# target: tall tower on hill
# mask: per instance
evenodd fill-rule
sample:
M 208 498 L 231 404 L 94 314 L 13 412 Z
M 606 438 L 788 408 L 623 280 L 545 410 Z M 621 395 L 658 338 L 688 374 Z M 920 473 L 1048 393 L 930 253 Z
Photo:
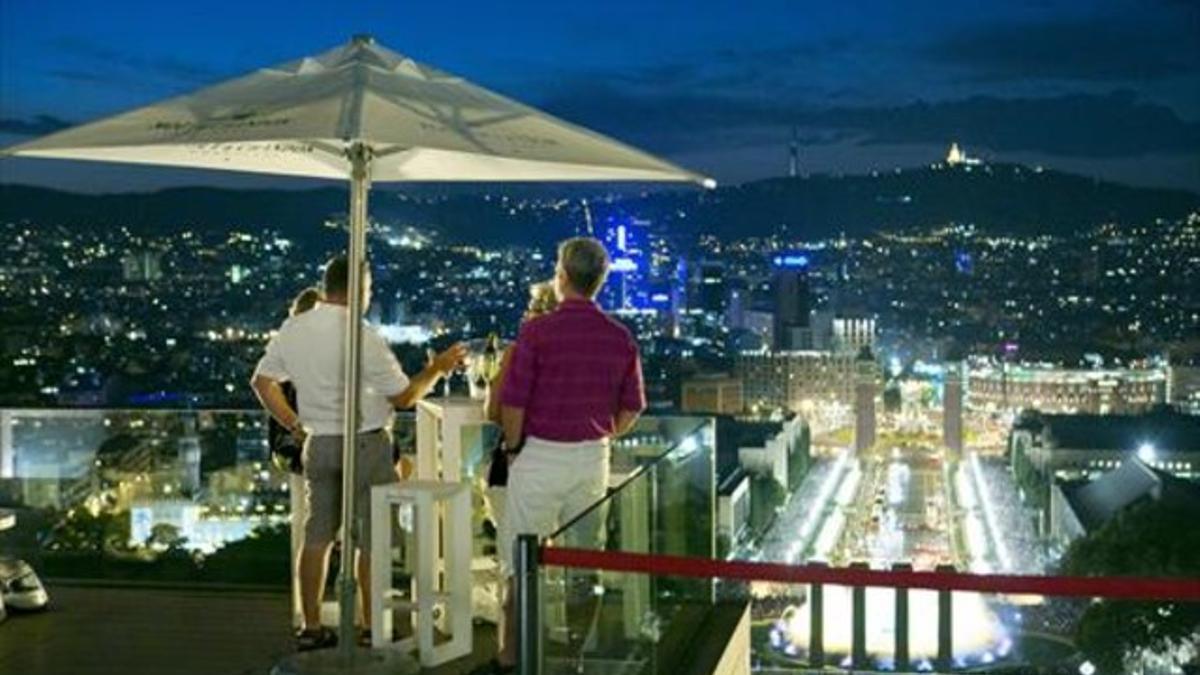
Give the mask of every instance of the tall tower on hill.
M 798 129 L 794 125 L 792 128 L 792 137 L 789 149 L 789 177 L 794 178 L 798 177 L 798 158 L 799 150 Z

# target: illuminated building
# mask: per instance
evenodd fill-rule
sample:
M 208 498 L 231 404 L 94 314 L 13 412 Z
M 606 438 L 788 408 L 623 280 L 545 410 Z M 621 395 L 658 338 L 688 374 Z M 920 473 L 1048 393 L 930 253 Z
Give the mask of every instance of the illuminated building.
M 1034 469 L 1048 478 L 1067 479 L 1092 478 L 1116 468 L 1134 455 L 1149 466 L 1184 478 L 1200 478 L 1200 418 L 1161 408 L 1147 413 L 1134 415 L 1046 414 L 1030 411 L 1019 416 L 1013 425 L 1009 442 L 1013 460 L 1027 460 Z
M 186 549 L 211 554 L 228 543 L 245 539 L 258 527 L 288 521 L 285 516 L 257 514 L 224 515 L 219 517 L 208 517 L 203 505 L 185 500 L 163 499 L 159 500 L 134 502 L 129 512 L 130 535 L 129 546 L 136 547 L 145 546 L 155 533 L 156 527 L 168 526 L 177 534 Z
M 179 438 L 177 444 L 177 459 L 180 471 L 180 487 L 186 494 L 194 494 L 201 488 L 201 447 L 199 438 L 196 432 L 196 422 L 194 417 L 185 416 L 183 420 L 183 433 Z
M 682 384 L 681 409 L 686 414 L 718 414 L 733 415 L 740 414 L 744 409 L 744 398 L 743 383 L 742 379 L 722 374 L 707 374 L 687 380 Z
M 731 473 L 718 487 L 717 524 L 718 553 L 724 557 L 735 551 L 749 538 L 750 532 L 751 489 L 750 480 L 745 472 L 739 470 Z
M 158 251 L 145 250 L 127 253 L 122 259 L 123 280 L 134 282 L 149 282 L 158 280 L 162 277 L 161 262 L 161 255 Z
M 1182 411 L 1195 415 L 1200 415 L 1200 363 L 1182 363 L 1172 364 L 1169 370 L 1169 387 L 1168 396 L 1170 403 L 1176 406 Z
M 875 343 L 876 322 L 874 317 L 866 314 L 844 313 L 838 313 L 831 317 L 830 346 L 834 351 L 848 352 L 857 354 L 863 349 L 874 349 Z
M 611 263 L 608 279 L 600 293 L 601 305 L 610 310 L 625 309 L 647 309 L 650 305 L 650 294 L 648 285 L 650 269 L 649 221 L 634 218 L 626 222 L 611 221 L 602 234 L 601 240 L 610 258 Z
M 963 397 L 962 364 L 955 362 L 947 365 L 943 387 L 943 442 L 950 454 L 951 458 L 957 459 L 961 456 L 963 449 Z
M 800 416 L 792 416 L 774 431 L 757 439 L 762 443 L 738 448 L 738 463 L 747 473 L 762 476 L 770 476 L 781 486 L 788 490 L 797 488 L 807 470 L 808 456 L 808 433 L 806 424 Z
M 238 264 L 233 264 L 228 271 L 228 278 L 231 284 L 240 284 L 245 281 L 251 276 L 252 272 L 248 267 Z
M 968 404 L 971 409 L 993 412 L 1014 411 L 1033 409 L 1053 413 L 1077 413 L 1108 414 L 1140 412 L 1167 401 L 1167 371 L 1161 367 L 1135 368 L 1076 369 L 1036 364 L 998 364 L 990 363 L 972 363 L 967 375 Z
M 857 452 L 863 452 L 873 447 L 876 440 L 876 394 L 878 375 L 878 369 L 869 349 L 864 348 L 855 360 L 855 385 L 854 400 L 855 422 L 854 447 Z
M 813 349 L 811 321 L 812 301 L 808 277 L 810 258 L 805 252 L 789 252 L 774 255 L 771 262 L 774 272 L 772 283 L 774 295 L 774 347 L 776 351 Z
M 734 375 L 743 382 L 743 397 L 748 408 L 800 410 L 805 401 L 821 401 L 849 405 L 853 400 L 855 361 L 853 354 L 814 351 L 769 352 L 765 351 L 739 353 L 734 360 Z
M 982 164 L 982 160 L 978 158 L 968 156 L 959 146 L 957 142 L 953 142 L 949 150 L 945 161 L 947 165 L 951 167 L 960 166 L 974 166 Z

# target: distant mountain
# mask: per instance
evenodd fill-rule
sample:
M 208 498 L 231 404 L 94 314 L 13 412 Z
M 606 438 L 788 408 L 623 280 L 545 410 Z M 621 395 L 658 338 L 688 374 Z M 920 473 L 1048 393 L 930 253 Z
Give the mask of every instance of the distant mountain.
M 969 167 L 929 167 L 866 175 L 769 179 L 707 192 L 675 188 L 652 192 L 627 189 L 590 200 L 597 223 L 617 213 L 638 215 L 687 233 L 709 233 L 727 237 L 764 236 L 782 231 L 805 239 L 841 234 L 860 235 L 883 229 L 898 229 L 951 223 L 972 223 L 992 231 L 1026 234 L 1064 234 L 1107 222 L 1151 224 L 1158 218 L 1174 219 L 1200 209 L 1200 195 L 1188 191 L 1133 187 L 1060 172 L 1007 164 Z M 83 227 L 127 226 L 136 230 L 215 229 L 270 225 L 299 238 L 327 238 L 334 233 L 321 225 L 346 213 L 347 192 L 337 187 L 306 190 L 233 190 L 209 188 L 179 188 L 150 193 L 87 195 L 19 185 L 0 185 L 0 219 Z M 385 186 L 373 192 L 370 205 L 374 219 L 437 230 L 445 241 L 490 244 L 518 243 L 543 244 L 571 234 L 583 218 L 579 205 L 581 186 L 491 185 L 470 190 L 424 186 L 404 193 Z M 556 198 L 563 200 L 554 209 L 548 204 Z
M 900 229 L 950 223 L 972 223 L 989 230 L 1022 234 L 1064 234 L 1107 222 L 1152 224 L 1156 218 L 1174 219 L 1200 209 L 1200 195 L 1188 191 L 1133 187 L 1050 170 L 1041 171 L 1015 164 L 985 166 L 911 169 L 860 176 L 822 176 L 770 179 L 720 190 L 699 198 L 703 205 L 692 219 L 696 228 L 722 236 L 769 234 L 784 226 L 793 235 L 818 238 L 842 232 L 853 236 L 884 229 Z

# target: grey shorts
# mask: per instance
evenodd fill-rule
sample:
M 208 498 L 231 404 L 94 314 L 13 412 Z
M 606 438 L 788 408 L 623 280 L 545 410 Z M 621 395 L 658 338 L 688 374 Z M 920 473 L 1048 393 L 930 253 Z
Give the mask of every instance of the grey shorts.
M 342 436 L 315 436 L 308 438 L 303 451 L 304 480 L 307 515 L 304 525 L 304 546 L 324 546 L 335 540 L 341 523 L 342 491 Z M 355 523 L 357 548 L 368 551 L 370 542 L 370 491 L 372 486 L 398 482 L 398 477 L 392 462 L 391 436 L 385 431 L 377 431 L 360 434 L 357 442 Z

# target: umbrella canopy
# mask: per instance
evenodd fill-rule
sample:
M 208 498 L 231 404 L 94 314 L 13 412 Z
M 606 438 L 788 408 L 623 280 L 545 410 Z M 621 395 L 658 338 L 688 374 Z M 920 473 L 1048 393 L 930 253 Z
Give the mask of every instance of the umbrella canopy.
M 122 162 L 344 179 L 351 174 L 350 144 L 361 142 L 371 149 L 371 181 L 681 181 L 712 185 L 710 180 L 606 137 L 558 119 L 382 47 L 366 36 L 321 54 L 275 66 L 192 93 L 10 147 L 3 154 L 35 157 Z

